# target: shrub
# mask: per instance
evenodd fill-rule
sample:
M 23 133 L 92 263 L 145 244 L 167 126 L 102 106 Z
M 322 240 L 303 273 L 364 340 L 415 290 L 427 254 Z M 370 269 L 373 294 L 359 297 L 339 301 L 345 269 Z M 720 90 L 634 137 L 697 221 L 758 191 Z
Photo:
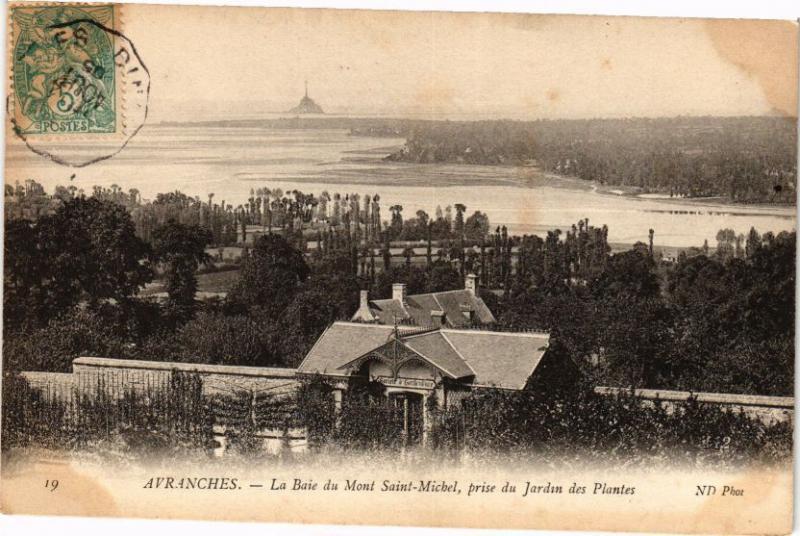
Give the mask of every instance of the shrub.
M 171 459 L 190 451 L 212 452 L 213 444 L 211 411 L 202 394 L 202 381 L 197 375 L 173 372 L 163 384 L 149 384 L 144 388 L 113 392 L 102 377 L 84 391 L 56 390 L 52 396 L 44 396 L 42 389 L 32 387 L 21 377 L 11 374 L 5 375 L 3 387 L 3 449 L 39 447 L 70 451 L 85 450 L 111 455 L 115 453 L 124 458 L 151 458 Z
M 318 446 L 330 440 L 335 424 L 335 413 L 331 382 L 320 375 L 302 379 L 297 394 L 297 406 L 300 421 L 306 430 L 309 446 Z
M 355 379 L 344 393 L 338 423 L 332 435 L 332 440 L 346 448 L 355 448 L 366 450 L 394 449 L 402 444 L 403 417 L 402 408 L 394 407 L 383 393 L 383 385 L 378 382 L 360 382 Z
M 459 407 L 445 410 L 436 416 L 435 446 L 442 449 L 465 449 L 487 455 L 506 456 L 510 453 L 533 455 L 545 461 L 591 461 L 635 463 L 645 463 L 655 458 L 666 458 L 693 463 L 707 463 L 775 462 L 791 457 L 792 425 L 787 423 L 767 425 L 740 412 L 702 404 L 693 399 L 677 404 L 671 411 L 662 403 L 645 404 L 637 397 L 627 394 L 610 397 L 587 392 L 567 397 L 550 396 L 532 392 L 509 392 L 487 390 L 471 394 Z
M 230 316 L 217 312 L 201 312 L 183 326 L 174 334 L 160 334 L 145 342 L 139 354 L 144 358 L 228 365 L 271 366 L 283 364 L 274 351 L 274 329 L 269 321 L 261 321 L 258 317 Z
M 123 341 L 114 334 L 108 324 L 98 314 L 79 308 L 74 308 L 63 316 L 52 321 L 44 328 L 31 332 L 23 332 L 7 336 L 4 342 L 3 354 L 5 370 L 24 371 L 37 371 L 70 372 L 73 360 L 80 356 L 98 356 L 121 355 L 125 350 Z
M 67 405 L 59 401 L 46 398 L 41 391 L 31 387 L 25 378 L 14 372 L 3 373 L 2 395 L 2 440 L 0 444 L 4 453 L 13 448 L 36 446 L 43 448 L 62 446 L 70 442 L 67 432 Z

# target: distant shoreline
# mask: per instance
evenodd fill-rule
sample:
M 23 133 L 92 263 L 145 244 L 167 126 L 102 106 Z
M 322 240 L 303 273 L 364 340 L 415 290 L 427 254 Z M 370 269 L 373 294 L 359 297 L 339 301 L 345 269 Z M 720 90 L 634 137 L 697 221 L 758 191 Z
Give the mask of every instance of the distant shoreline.
M 481 170 L 480 175 L 487 175 L 485 184 L 501 186 L 515 186 L 523 188 L 549 187 L 561 189 L 587 191 L 610 197 L 621 197 L 645 201 L 650 199 L 677 205 L 700 207 L 736 208 L 760 212 L 792 211 L 796 205 L 783 202 L 737 202 L 725 196 L 701 197 L 671 197 L 665 192 L 643 192 L 637 187 L 603 184 L 597 181 L 543 171 L 537 167 L 514 164 L 465 164 L 452 162 L 440 163 L 423 163 L 396 161 L 387 162 L 385 158 L 395 146 L 382 145 L 365 151 L 347 151 L 353 159 L 374 164 L 376 175 L 362 174 L 343 177 L 334 173 L 327 177 L 313 176 L 294 178 L 298 182 L 330 182 L 334 184 L 385 185 L 390 184 L 400 187 L 410 186 L 415 187 L 429 184 L 430 176 L 420 177 L 419 181 L 413 179 L 399 180 L 395 177 L 385 177 L 380 174 L 380 168 L 388 169 L 387 165 L 408 167 L 410 171 L 417 166 L 448 168 L 461 167 Z M 167 128 L 263 128 L 273 130 L 342 130 L 346 131 L 376 122 L 406 125 L 423 122 L 428 123 L 441 121 L 436 119 L 425 120 L 419 119 L 379 117 L 325 116 L 304 117 L 285 115 L 281 117 L 265 119 L 240 119 L 187 122 L 169 121 L 157 123 L 152 126 Z M 475 180 L 443 176 L 443 182 L 436 187 L 467 186 L 474 184 Z M 361 133 L 352 135 L 383 141 L 390 137 L 404 139 L 398 130 L 394 135 Z M 271 179 L 251 173 L 249 178 L 239 178 L 244 181 L 262 181 Z M 506 174 L 505 170 L 525 171 L 527 177 L 514 176 L 514 172 Z
M 266 116 L 257 118 L 243 117 L 229 119 L 187 120 L 163 120 L 149 124 L 149 126 L 162 127 L 225 126 L 231 125 L 252 127 L 272 122 L 292 120 L 303 121 L 311 123 L 319 121 L 331 122 L 348 121 L 355 123 L 371 122 L 428 123 L 468 123 L 491 122 L 533 123 L 542 122 L 581 122 L 600 119 L 609 121 L 632 120 L 698 119 L 775 118 L 783 119 L 796 124 L 797 117 L 789 117 L 781 114 L 741 115 L 689 115 L 667 116 L 612 116 L 600 118 L 584 117 L 555 118 L 551 117 L 530 118 L 508 117 L 499 115 L 468 119 L 454 116 L 431 117 L 429 113 L 410 113 L 406 115 L 373 114 L 367 113 L 360 114 L 329 112 L 322 114 L 295 114 L 284 111 L 273 111 L 271 112 L 261 112 Z
M 637 188 L 615 185 L 607 185 L 574 177 L 557 175 L 552 173 L 543 173 L 553 179 L 572 182 L 576 181 L 589 184 L 588 190 L 593 190 L 598 194 L 617 197 L 623 197 L 645 201 L 651 200 L 696 206 L 728 208 L 735 207 L 746 209 L 767 209 L 771 208 L 782 209 L 795 209 L 795 205 L 784 203 L 740 203 L 723 196 L 695 197 L 687 197 L 671 196 L 657 192 L 639 192 Z

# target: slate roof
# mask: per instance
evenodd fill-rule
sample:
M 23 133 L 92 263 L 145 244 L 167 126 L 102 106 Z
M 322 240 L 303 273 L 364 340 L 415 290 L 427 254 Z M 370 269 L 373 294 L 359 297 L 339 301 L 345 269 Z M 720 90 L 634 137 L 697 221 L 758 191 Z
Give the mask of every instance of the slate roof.
M 518 333 L 475 330 L 442 330 L 442 334 L 451 342 L 465 361 L 476 373 L 475 384 L 512 389 L 522 389 L 539 364 L 546 351 L 549 340 L 549 333 Z
M 438 329 L 420 333 L 418 328 L 399 326 L 400 342 L 454 378 L 462 379 L 476 386 L 495 387 L 509 389 L 522 389 L 539 364 L 546 351 L 549 338 L 547 333 L 518 333 L 478 330 Z M 394 327 L 389 325 L 343 322 L 335 322 L 323 334 L 314 345 L 298 368 L 298 373 L 316 373 L 332 375 L 344 375 L 348 372 L 341 367 L 384 345 L 394 336 Z
M 473 311 L 474 323 L 485 324 L 495 323 L 495 319 L 492 313 L 481 298 L 464 289 L 413 295 L 406 296 L 406 307 L 399 300 L 389 299 L 370 300 L 370 310 L 381 324 L 393 325 L 395 321 L 409 321 L 417 326 L 431 326 L 431 311 L 443 311 L 445 315 L 445 327 L 466 327 L 470 326 L 470 320 L 463 314 L 464 310 Z
M 447 372 L 452 378 L 461 378 L 474 376 L 475 372 L 461 357 L 455 349 L 445 338 L 440 331 L 435 331 L 428 333 L 402 338 L 402 342 L 409 348 L 421 355 L 439 368 Z
M 338 375 L 347 374 L 338 369 L 343 365 L 386 343 L 392 336 L 394 332 L 394 326 L 371 324 L 363 324 L 344 322 L 336 322 L 330 326 L 326 330 L 315 343 L 298 368 L 298 372 Z M 401 326 L 397 328 L 401 332 L 410 329 Z

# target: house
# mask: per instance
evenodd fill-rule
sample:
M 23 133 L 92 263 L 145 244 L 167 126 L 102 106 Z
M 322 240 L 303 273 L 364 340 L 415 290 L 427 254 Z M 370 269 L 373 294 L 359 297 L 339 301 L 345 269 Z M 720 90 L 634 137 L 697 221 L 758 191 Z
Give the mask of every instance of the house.
M 495 317 L 477 293 L 477 276 L 469 273 L 465 279 L 465 289 L 412 295 L 406 295 L 406 284 L 396 283 L 392 285 L 392 297 L 387 299 L 369 300 L 368 291 L 361 291 L 361 295 L 359 308 L 350 320 L 354 322 L 373 323 L 388 325 L 400 324 L 427 327 L 461 328 L 475 326 L 486 326 L 496 323 Z
M 334 323 L 321 335 L 298 368 L 298 376 L 320 375 L 332 381 L 335 405 L 340 408 L 343 394 L 354 381 L 377 381 L 383 385 L 383 394 L 403 412 L 403 427 L 410 440 L 423 440 L 430 425 L 431 405 L 443 409 L 456 404 L 475 389 L 522 390 L 548 359 L 547 354 L 549 334 L 541 332 L 504 332 L 479 329 L 460 329 L 441 326 L 422 328 L 404 325 L 390 325 L 340 321 Z

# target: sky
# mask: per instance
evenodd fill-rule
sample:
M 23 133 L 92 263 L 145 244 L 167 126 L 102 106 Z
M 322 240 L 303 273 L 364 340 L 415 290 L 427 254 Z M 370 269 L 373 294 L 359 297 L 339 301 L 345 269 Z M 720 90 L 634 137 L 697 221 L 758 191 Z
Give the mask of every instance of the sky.
M 125 5 L 123 32 L 133 41 L 151 74 L 151 121 L 211 119 L 220 116 L 255 117 L 292 108 L 303 94 L 304 81 L 309 80 L 310 94 L 327 112 L 348 114 L 421 115 L 466 118 L 527 118 L 692 115 L 796 114 L 797 28 L 793 22 L 749 22 L 617 17 L 433 13 Z

